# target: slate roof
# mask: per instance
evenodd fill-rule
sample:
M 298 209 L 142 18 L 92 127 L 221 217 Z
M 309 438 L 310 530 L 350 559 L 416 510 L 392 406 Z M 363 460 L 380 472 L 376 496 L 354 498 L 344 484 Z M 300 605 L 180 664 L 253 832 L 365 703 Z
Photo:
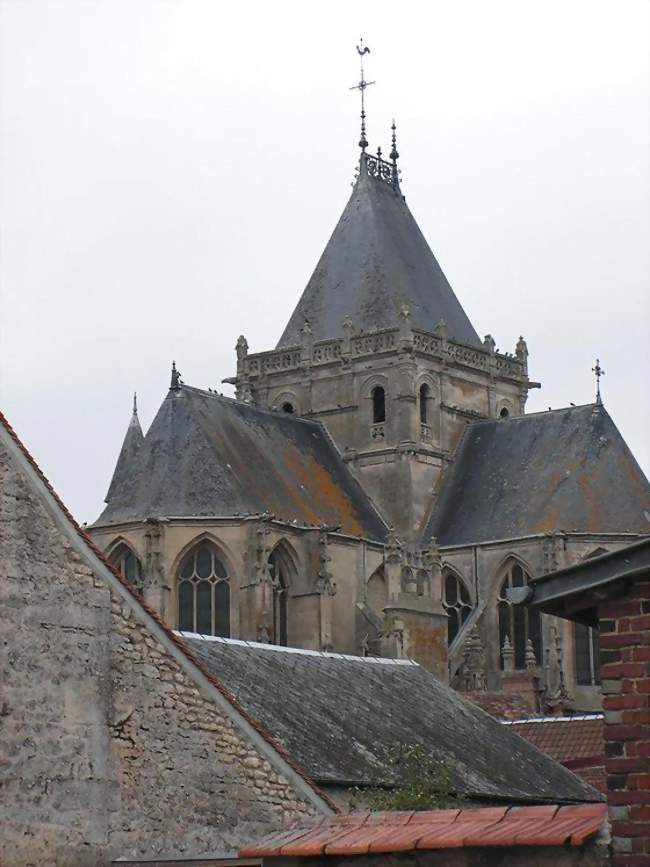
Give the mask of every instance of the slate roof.
M 478 809 L 455 809 L 415 812 L 396 812 L 344 815 L 302 822 L 289 829 L 272 832 L 259 841 L 240 848 L 240 857 L 271 857 L 302 858 L 324 856 L 350 856 L 371 853 L 399 853 L 432 850 L 485 847 L 542 846 L 581 846 L 601 832 L 606 825 L 607 809 L 606 804 L 582 804 L 574 806 L 486 807 Z M 501 863 L 499 858 L 485 863 Z
M 359 332 L 399 326 L 398 309 L 404 304 L 409 305 L 413 327 L 432 332 L 441 319 L 446 322 L 450 339 L 476 346 L 482 343 L 441 269 L 400 192 L 387 183 L 369 176 L 362 159 L 359 175 L 348 203 L 278 343 L 278 348 L 300 344 L 300 329 L 308 319 L 316 341 L 343 336 L 342 322 L 348 316 Z
M 509 418 L 471 423 L 466 428 L 452 464 L 443 479 L 441 492 L 424 532 L 425 540 L 435 535 L 441 545 L 472 544 L 558 530 L 599 534 L 618 533 L 650 534 L 650 485 L 605 408 L 597 405 L 585 405 Z
M 457 789 L 472 797 L 523 802 L 594 801 L 600 796 L 578 778 L 445 685 L 416 663 L 311 652 L 231 640 L 183 635 L 191 649 L 260 724 L 273 733 L 290 754 L 322 785 L 378 784 L 393 782 L 386 764 L 386 751 L 398 744 L 422 744 L 448 763 Z
M 340 526 L 343 533 L 384 540 L 386 527 L 360 486 L 351 474 L 329 436 L 320 424 L 283 413 L 267 411 L 245 403 L 184 385 L 176 390 L 170 390 L 148 432 L 126 479 L 121 479 L 112 487 L 107 506 L 95 524 L 99 526 L 151 517 L 230 516 L 270 512 L 280 519 L 315 525 Z
M 144 440 L 143 434 L 135 405 L 133 411 L 108 491 L 104 502 L 109 502 L 116 494 L 118 490 L 130 488 L 132 480 L 132 470 L 137 464 L 137 457 Z

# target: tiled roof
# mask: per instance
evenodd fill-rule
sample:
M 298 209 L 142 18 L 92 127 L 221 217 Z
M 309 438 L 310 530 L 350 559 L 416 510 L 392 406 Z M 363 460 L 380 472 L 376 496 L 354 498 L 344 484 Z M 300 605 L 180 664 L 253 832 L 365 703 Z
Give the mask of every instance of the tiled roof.
M 523 737 L 542 751 L 564 764 L 578 760 L 604 757 L 604 722 L 602 714 L 591 714 L 577 717 L 566 717 L 517 720 L 504 723 L 510 726 L 512 731 Z
M 540 750 L 558 761 L 590 785 L 602 792 L 606 792 L 606 782 L 604 740 L 604 722 L 602 714 L 590 714 L 580 716 L 502 721 L 503 725 L 508 725 L 512 731 L 524 738 Z
M 274 832 L 257 843 L 241 848 L 239 857 L 270 857 L 277 856 L 300 857 L 326 855 L 356 855 L 370 853 L 392 853 L 419 850 L 435 850 L 464 847 L 559 846 L 565 845 L 580 846 L 600 831 L 606 819 L 606 804 L 585 804 L 572 806 L 492 807 L 468 810 L 450 810 L 365 814 L 329 817 L 318 822 L 300 825 L 288 830 Z

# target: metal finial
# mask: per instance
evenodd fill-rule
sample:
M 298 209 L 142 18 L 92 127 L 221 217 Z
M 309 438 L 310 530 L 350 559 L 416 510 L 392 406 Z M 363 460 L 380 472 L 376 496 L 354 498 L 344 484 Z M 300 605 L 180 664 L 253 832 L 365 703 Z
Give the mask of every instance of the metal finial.
M 172 362 L 172 367 L 170 390 L 179 390 L 181 386 L 181 377 L 180 373 L 176 367 L 175 361 Z
M 376 82 L 373 81 L 367 82 L 364 77 L 363 56 L 370 53 L 370 49 L 363 44 L 363 38 L 361 38 L 359 44 L 356 49 L 360 57 L 360 80 L 358 84 L 350 88 L 352 90 L 359 90 L 361 95 L 361 134 L 359 142 L 359 146 L 364 154 L 368 145 L 365 122 L 366 117 L 365 110 L 365 89 Z
M 137 415 L 138 410 L 137 409 L 137 392 L 134 392 L 133 399 L 133 415 Z
M 397 150 L 396 139 L 396 126 L 394 118 L 391 125 L 392 137 L 392 149 L 390 155 L 391 161 L 395 164 L 400 155 Z
M 596 401 L 597 405 L 602 405 L 602 402 L 600 390 L 600 380 L 601 376 L 605 375 L 605 371 L 601 368 L 600 363 L 598 357 L 596 360 L 596 365 L 592 369 L 596 377 L 597 383 Z
M 397 149 L 396 138 L 396 126 L 394 118 L 391 126 L 392 136 L 391 140 L 392 144 L 392 148 L 390 153 L 390 157 L 392 165 L 392 182 L 394 187 L 398 187 L 399 183 L 399 178 L 397 166 L 397 161 L 399 157 L 399 153 Z

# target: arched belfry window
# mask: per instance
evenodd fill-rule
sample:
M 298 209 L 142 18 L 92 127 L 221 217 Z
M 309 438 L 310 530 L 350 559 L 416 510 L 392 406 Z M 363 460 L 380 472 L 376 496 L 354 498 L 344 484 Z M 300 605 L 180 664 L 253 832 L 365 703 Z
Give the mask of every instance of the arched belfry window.
M 425 425 L 428 424 L 428 404 L 430 397 L 430 389 L 428 384 L 424 383 L 420 386 L 419 393 L 419 400 L 420 422 Z
M 140 561 L 136 555 L 128 545 L 121 542 L 110 555 L 110 561 L 124 577 L 127 581 L 137 587 L 141 585 L 142 581 L 142 566 Z
M 375 386 L 372 390 L 371 394 L 372 402 L 373 424 L 381 423 L 385 422 L 386 418 L 385 391 L 383 387 L 379 386 Z
M 230 637 L 230 588 L 227 570 L 215 546 L 207 541 L 202 541 L 188 553 L 181 563 L 178 585 L 178 628 L 183 631 L 222 637 Z
M 598 630 L 581 623 L 576 622 L 574 628 L 576 681 L 580 685 L 596 685 L 600 683 L 599 673 L 600 661 L 599 635 Z
M 443 606 L 448 616 L 448 644 L 451 644 L 467 619 L 472 609 L 471 597 L 465 584 L 456 573 L 447 569 L 443 574 Z
M 527 586 L 530 582 L 530 577 L 521 564 L 515 561 L 509 564 L 501 585 L 498 600 L 498 611 L 500 648 L 504 647 L 506 636 L 514 654 L 514 668 L 519 669 L 526 669 L 526 654 L 529 639 L 532 645 L 538 665 L 542 664 L 542 648 L 541 617 L 539 612 L 524 605 L 512 604 L 507 598 L 506 591 L 510 588 Z
M 286 558 L 280 548 L 276 548 L 269 556 L 269 569 L 273 590 L 273 621 L 272 625 L 273 633 L 271 637 L 272 643 L 282 646 L 288 646 L 288 596 L 289 588 L 288 569 Z

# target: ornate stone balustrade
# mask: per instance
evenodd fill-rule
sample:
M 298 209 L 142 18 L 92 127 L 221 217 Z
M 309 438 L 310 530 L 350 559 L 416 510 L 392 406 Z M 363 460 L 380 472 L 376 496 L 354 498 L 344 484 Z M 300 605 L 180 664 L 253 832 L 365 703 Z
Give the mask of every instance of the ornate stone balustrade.
M 415 352 L 436 358 L 448 363 L 455 363 L 465 367 L 499 376 L 521 380 L 527 375 L 521 358 L 447 340 L 442 336 L 412 329 L 405 335 L 398 329 L 388 329 L 377 332 L 357 334 L 350 337 L 316 342 L 310 347 L 297 347 L 247 355 L 242 358 L 243 379 L 281 371 L 297 370 L 306 365 L 317 366 L 339 362 L 344 358 L 356 359 L 375 355 L 379 353 L 397 351 L 405 343 L 411 343 Z

